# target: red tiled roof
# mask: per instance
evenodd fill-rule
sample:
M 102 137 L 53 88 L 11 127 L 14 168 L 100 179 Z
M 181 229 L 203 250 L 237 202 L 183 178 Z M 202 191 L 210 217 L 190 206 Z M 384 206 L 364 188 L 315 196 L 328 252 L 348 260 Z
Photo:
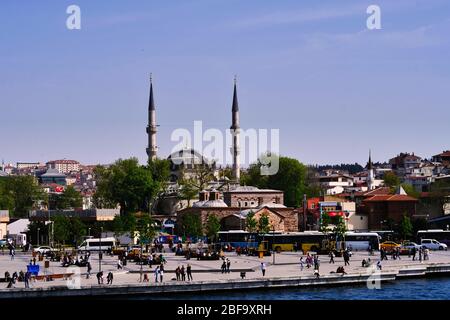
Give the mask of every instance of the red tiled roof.
M 363 193 L 363 196 L 368 197 L 376 195 L 388 195 L 391 193 L 391 189 L 388 187 L 381 187 L 376 189 Z
M 437 155 L 437 156 L 444 157 L 450 157 L 450 150 L 446 150 L 448 151 L 444 151 L 443 153 Z
M 393 195 L 375 195 L 367 199 L 363 200 L 365 202 L 386 202 L 386 201 L 390 202 L 399 201 L 399 202 L 412 201 L 416 202 L 418 201 L 417 199 L 407 195 L 400 195 L 397 194 Z

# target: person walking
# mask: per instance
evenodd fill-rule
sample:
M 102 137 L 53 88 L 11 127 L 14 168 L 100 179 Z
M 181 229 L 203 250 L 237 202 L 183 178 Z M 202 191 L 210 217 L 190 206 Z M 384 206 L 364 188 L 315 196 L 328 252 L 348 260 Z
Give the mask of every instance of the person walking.
M 320 269 L 320 260 L 318 256 L 319 255 L 316 255 L 314 261 L 315 270 L 319 271 Z
M 153 256 L 151 253 L 148 258 L 148 263 L 150 268 L 152 268 L 153 260 Z
M 423 247 L 419 248 L 419 260 L 421 264 L 422 262 L 422 258 L 423 248 L 421 248 Z
M 184 265 L 182 265 L 181 270 L 181 277 L 182 281 L 186 281 L 186 274 Z
M 180 281 L 180 277 L 181 273 L 180 267 L 178 266 L 175 271 L 176 277 L 176 281 Z
M 227 258 L 226 268 L 226 272 L 229 273 L 230 273 L 230 271 L 231 261 Z
M 265 276 L 266 270 L 266 264 L 263 262 L 261 262 L 261 269 L 263 277 Z
M 300 257 L 299 264 L 300 262 L 300 271 L 303 271 L 304 269 L 304 264 L 303 257 L 304 256 Z
M 107 284 L 112 285 L 113 281 L 113 273 L 111 272 L 109 272 L 107 276 Z
M 348 266 L 346 265 L 350 266 L 349 259 L 349 254 L 348 250 L 345 250 L 344 253 L 343 252 L 345 266 Z
M 188 281 L 192 281 L 193 280 L 192 273 L 191 265 L 189 264 L 188 264 L 186 269 L 188 278 Z
M 14 260 L 15 256 L 15 250 L 13 247 L 11 250 L 11 260 Z
M 29 288 L 29 283 L 30 273 L 27 271 L 24 276 L 24 280 L 25 288 Z
M 91 263 L 89 262 L 87 262 L 87 272 L 86 279 L 89 279 L 91 274 L 92 266 L 91 268 Z
M 330 259 L 329 263 L 332 264 L 330 263 L 334 264 L 335 263 L 334 258 L 334 254 L 332 250 L 330 250 L 329 255 Z
M 156 267 L 154 273 L 155 279 L 155 283 L 158 283 L 159 273 L 160 272 L 159 269 L 161 267 L 157 266 Z
M 226 265 L 227 265 L 225 260 L 224 260 L 221 267 L 221 272 L 223 275 L 226 271 Z
M 103 284 L 103 272 L 101 271 L 99 272 L 98 272 L 96 276 L 98 281 L 99 286 L 101 284 Z
M 162 284 L 163 280 L 164 272 L 164 268 L 161 264 L 159 271 L 160 281 Z
M 417 250 L 416 247 L 413 247 L 411 251 L 413 252 L 411 252 L 412 254 L 412 261 L 415 261 L 416 257 Z

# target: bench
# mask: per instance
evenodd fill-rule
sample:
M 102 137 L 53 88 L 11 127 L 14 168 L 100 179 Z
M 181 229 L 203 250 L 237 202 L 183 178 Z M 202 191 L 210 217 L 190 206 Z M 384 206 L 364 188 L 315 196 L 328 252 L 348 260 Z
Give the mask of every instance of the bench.
M 33 276 L 32 279 L 36 280 L 40 280 L 51 281 L 57 279 L 62 279 L 66 280 L 71 277 L 75 273 L 66 273 L 64 274 L 55 274 L 43 275 Z

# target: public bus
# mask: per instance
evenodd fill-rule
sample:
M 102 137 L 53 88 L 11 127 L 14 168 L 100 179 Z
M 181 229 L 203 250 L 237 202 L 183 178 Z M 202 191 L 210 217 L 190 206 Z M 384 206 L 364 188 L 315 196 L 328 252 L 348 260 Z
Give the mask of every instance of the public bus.
M 300 250 L 304 252 L 312 251 L 320 253 L 325 253 L 331 250 L 338 250 L 349 248 L 356 251 L 361 250 L 367 250 L 370 248 L 373 250 L 379 250 L 380 240 L 380 236 L 376 233 L 368 233 L 346 232 L 344 238 L 337 241 L 331 233 L 326 234 L 318 231 L 310 231 L 306 232 L 298 232 L 274 234 L 257 235 L 258 242 L 264 239 L 268 241 L 268 247 L 277 252 L 286 251 L 295 251 Z
M 232 230 L 228 231 L 218 231 L 218 243 L 222 246 L 226 246 L 228 245 L 234 248 L 240 247 L 243 248 L 254 248 L 258 247 L 257 237 L 257 233 L 250 233 L 246 231 L 240 230 Z
M 366 251 L 370 248 L 373 250 L 379 250 L 381 236 L 374 232 L 363 233 L 355 232 L 346 232 L 344 239 L 337 241 L 337 248 L 343 248 L 344 246 L 341 242 L 344 242 L 346 247 L 354 251 Z
M 270 233 L 257 236 L 257 242 L 259 243 L 264 240 L 268 242 L 268 247 L 275 251 L 279 252 L 284 251 L 297 251 L 297 250 L 306 252 L 309 251 L 313 251 L 318 252 L 325 251 L 334 245 L 326 234 L 316 231 L 309 231 L 305 232 L 277 233 Z
M 445 244 L 450 247 L 450 230 L 434 229 L 436 230 L 419 230 L 417 233 L 417 243 L 419 243 L 420 244 L 422 239 L 433 239 Z

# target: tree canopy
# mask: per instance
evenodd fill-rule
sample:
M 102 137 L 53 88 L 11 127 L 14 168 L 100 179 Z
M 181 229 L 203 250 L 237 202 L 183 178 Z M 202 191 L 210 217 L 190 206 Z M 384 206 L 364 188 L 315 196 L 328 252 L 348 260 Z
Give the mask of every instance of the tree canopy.
M 203 233 L 202 227 L 202 223 L 200 218 L 201 217 L 197 215 L 192 213 L 188 213 L 182 216 L 182 230 L 179 231 L 183 232 L 185 235 L 192 236 L 201 236 Z
M 221 224 L 220 225 L 220 221 L 217 216 L 218 215 L 213 214 L 209 214 L 208 217 L 206 227 L 206 234 L 209 238 L 213 240 L 215 239 L 217 234 L 220 230 Z
M 119 159 L 115 163 L 108 167 L 96 167 L 95 172 L 97 179 L 97 190 L 94 198 L 94 202 L 97 207 L 114 206 L 119 203 L 122 214 L 141 211 L 145 212 L 149 212 L 151 202 L 158 192 L 161 187 L 161 182 L 154 180 L 154 176 L 157 170 L 153 172 L 150 168 L 139 164 L 137 158 L 124 159 L 126 160 Z
M 48 199 L 46 194 L 38 184 L 34 176 L 9 176 L 0 178 L 0 209 L 9 210 L 12 217 L 23 218 L 28 216 L 29 210 L 33 209 L 38 202 L 47 202 Z
M 81 194 L 72 186 L 68 186 L 62 194 L 54 194 L 50 196 L 49 201 L 49 205 L 50 209 L 61 209 L 80 208 L 83 204 L 83 200 Z
M 273 175 L 261 175 L 260 170 L 261 166 L 260 162 L 250 165 L 249 169 L 242 176 L 241 183 L 254 186 L 261 188 L 267 188 L 281 190 L 284 192 L 284 204 L 289 207 L 297 207 L 301 204 L 304 194 L 308 193 L 307 182 L 307 167 L 294 158 L 282 157 L 278 157 L 279 164 L 279 168 L 277 173 Z

